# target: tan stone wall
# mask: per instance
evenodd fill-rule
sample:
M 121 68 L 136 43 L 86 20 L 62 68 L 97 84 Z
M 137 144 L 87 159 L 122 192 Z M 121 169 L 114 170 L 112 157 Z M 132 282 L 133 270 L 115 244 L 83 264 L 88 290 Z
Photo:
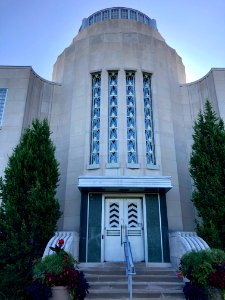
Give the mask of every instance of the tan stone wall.
M 8 90 L 3 117 L 3 122 L 0 131 L 0 176 L 4 176 L 4 170 L 7 164 L 9 155 L 11 155 L 12 151 L 19 142 L 23 129 L 29 127 L 35 117 L 40 119 L 47 118 L 51 121 L 52 107 L 52 100 L 57 101 L 57 96 L 60 90 L 61 86 L 52 82 L 45 80 L 36 74 L 31 67 L 9 67 L 0 66 L 0 88 L 7 88 Z M 65 207 L 62 202 L 64 198 L 60 197 L 61 208 Z M 56 131 L 55 127 L 53 131 Z
M 65 175 L 66 179 L 64 221 L 64 230 L 79 230 L 80 200 L 80 193 L 76 187 L 78 175 L 147 176 L 172 175 L 173 188 L 167 195 L 169 226 L 170 230 L 182 230 L 181 203 L 177 170 L 176 152 L 173 119 L 178 113 L 176 103 L 179 82 L 185 82 L 185 73 L 182 61 L 174 49 L 170 48 L 158 32 L 145 25 L 131 20 L 113 20 L 93 25 L 82 31 L 75 37 L 72 43 L 59 57 L 54 66 L 54 80 L 62 83 L 63 104 L 59 111 L 60 124 L 65 128 L 61 130 L 65 133 L 61 140 L 57 138 L 59 144 L 68 145 L 68 152 L 60 151 L 62 161 L 68 154 L 68 163 Z M 126 109 L 125 86 L 125 70 L 134 70 L 136 74 L 137 130 L 139 168 L 133 169 L 127 167 L 126 136 Z M 119 105 L 118 109 L 119 135 L 119 169 L 107 168 L 108 109 L 108 70 L 118 70 L 118 93 Z M 100 168 L 89 170 L 90 142 L 91 90 L 91 72 L 101 72 L 102 79 L 101 84 L 101 127 L 100 150 Z M 157 167 L 154 171 L 146 168 L 145 151 L 144 120 L 143 95 L 142 76 L 143 72 L 148 72 L 153 74 L 152 80 L 154 123 L 156 145 Z M 65 120 L 65 109 L 68 113 Z
M 6 88 L 8 89 L 4 112 L 3 117 L 2 127 L 0 130 L 0 176 L 2 176 L 8 161 L 8 158 L 12 152 L 13 149 L 19 141 L 21 134 L 23 126 L 24 113 L 27 95 L 28 85 L 29 85 L 30 69 L 29 67 L 0 67 L 0 88 Z
M 210 101 L 216 113 L 225 120 L 225 108 L 224 104 L 225 90 L 225 69 L 220 69 L 216 68 L 211 70 L 208 74 L 199 80 L 192 83 L 186 84 L 180 86 L 180 95 L 177 96 L 181 99 L 180 114 L 180 118 L 176 127 L 177 128 L 176 139 L 177 148 L 176 152 L 178 165 L 178 176 L 179 180 L 182 209 L 182 216 L 185 230 L 190 230 L 193 225 L 193 219 L 192 215 L 194 210 L 191 202 L 192 184 L 189 174 L 188 169 L 191 151 L 192 143 L 193 124 L 197 117 L 199 111 L 204 109 L 204 104 L 207 99 Z

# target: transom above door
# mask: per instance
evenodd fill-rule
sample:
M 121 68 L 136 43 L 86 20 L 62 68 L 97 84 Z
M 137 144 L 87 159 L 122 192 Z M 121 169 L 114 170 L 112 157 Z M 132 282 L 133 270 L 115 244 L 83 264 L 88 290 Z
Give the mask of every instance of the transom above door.
M 127 229 L 128 236 L 131 246 L 134 261 L 144 261 L 144 232 L 143 219 L 142 198 L 105 198 L 104 233 L 104 261 L 124 261 L 124 250 L 122 242 L 123 242 L 123 228 L 126 227 Z

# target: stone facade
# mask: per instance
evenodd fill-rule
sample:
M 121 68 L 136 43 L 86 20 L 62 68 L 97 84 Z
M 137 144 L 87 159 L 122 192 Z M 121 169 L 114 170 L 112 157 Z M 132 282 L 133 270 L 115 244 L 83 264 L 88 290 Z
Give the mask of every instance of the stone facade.
M 158 262 L 169 261 L 162 259 L 149 259 L 155 255 L 149 252 L 152 232 L 147 221 L 152 215 L 146 210 L 152 206 L 146 204 L 151 195 L 157 194 L 159 214 L 157 221 L 159 240 L 164 257 L 168 243 L 168 232 L 179 231 L 192 231 L 194 227 L 194 210 L 190 200 L 192 190 L 191 181 L 188 171 L 188 164 L 192 141 L 192 124 L 207 98 L 211 101 L 216 112 L 225 119 L 224 97 L 225 93 L 225 69 L 213 69 L 203 78 L 193 83 L 185 84 L 185 70 L 182 60 L 175 50 L 168 45 L 157 30 L 155 21 L 137 11 L 118 8 L 119 18 L 113 19 L 113 8 L 107 11 L 111 18 L 104 19 L 104 10 L 83 21 L 81 29 L 70 45 L 59 56 L 54 66 L 52 83 L 42 79 L 29 67 L 0 67 L 0 88 L 7 88 L 7 94 L 0 132 L 0 174 L 2 176 L 8 157 L 19 140 L 22 130 L 31 124 L 33 118 L 48 118 L 52 132 L 52 138 L 56 146 L 56 155 L 60 165 L 60 184 L 58 190 L 58 196 L 63 214 L 59 224 L 59 230 L 79 232 L 81 237 L 80 255 L 86 260 L 90 249 L 97 247 L 100 254 L 94 261 L 104 261 L 104 242 L 99 238 L 97 244 L 92 244 L 90 237 L 100 236 L 104 237 L 104 199 L 109 197 L 126 198 L 140 197 L 143 201 L 143 223 L 145 246 L 145 260 Z M 115 72 L 117 77 L 117 120 L 117 136 L 116 143 L 118 160 L 115 164 L 109 161 L 109 72 Z M 135 112 L 136 163 L 130 163 L 128 159 L 128 112 L 127 77 L 129 72 L 134 73 L 135 97 Z M 146 158 L 146 113 L 143 88 L 143 74 L 148 74 L 151 79 L 152 122 L 154 136 L 151 137 L 154 145 L 152 152 L 155 157 L 155 163 L 148 164 Z M 90 159 L 93 136 L 93 74 L 99 74 L 101 80 L 100 87 L 99 144 L 98 163 L 92 163 Z M 100 221 L 91 221 L 89 208 L 101 205 Z M 90 202 L 92 193 L 98 193 L 100 201 Z M 130 179 L 134 180 L 133 185 L 128 184 Z M 93 222 L 93 228 L 87 227 Z M 165 181 L 170 177 L 168 185 Z M 93 25 L 90 20 L 96 20 Z M 94 227 L 98 223 L 98 230 Z

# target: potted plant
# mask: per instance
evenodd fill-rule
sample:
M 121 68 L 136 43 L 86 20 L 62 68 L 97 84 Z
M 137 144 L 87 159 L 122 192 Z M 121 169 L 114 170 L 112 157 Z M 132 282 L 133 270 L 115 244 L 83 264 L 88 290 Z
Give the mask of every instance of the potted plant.
M 193 251 L 189 252 L 182 256 L 180 263 L 180 270 L 183 276 L 189 280 L 189 282 L 186 282 L 183 290 L 187 300 L 194 300 L 217 299 L 224 299 L 225 291 L 225 254 L 222 250 L 216 249 L 207 249 L 209 250 Z
M 29 294 L 31 295 L 32 299 L 39 300 L 39 299 L 43 300 L 47 299 L 52 300 L 67 300 L 71 299 L 76 300 L 83 300 L 88 292 L 89 286 L 84 276 L 83 272 L 79 271 L 77 267 L 77 262 L 70 253 L 68 253 L 63 249 L 64 241 L 63 239 L 60 239 L 55 247 L 50 247 L 50 249 L 54 251 L 54 253 L 43 258 L 38 260 L 33 267 L 33 282 L 32 286 L 29 290 Z

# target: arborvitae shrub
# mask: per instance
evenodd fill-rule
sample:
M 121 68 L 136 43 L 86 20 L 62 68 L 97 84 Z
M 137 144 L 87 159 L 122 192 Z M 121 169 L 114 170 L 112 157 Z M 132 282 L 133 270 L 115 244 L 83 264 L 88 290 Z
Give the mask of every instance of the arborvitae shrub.
M 58 164 L 55 158 L 55 148 L 50 138 L 50 130 L 47 120 L 41 121 L 35 120 L 32 124 L 31 128 L 26 129 L 21 137 L 20 141 L 9 158 L 8 164 L 5 170 L 4 177 L 0 179 L 0 197 L 2 201 L 0 209 L 0 291 L 7 297 L 11 297 L 12 293 L 17 295 L 16 300 L 23 296 L 24 289 L 31 279 L 31 273 L 33 260 L 42 256 L 45 246 L 56 230 L 56 225 L 60 215 L 60 210 L 58 201 L 56 198 L 56 190 L 59 178 Z

